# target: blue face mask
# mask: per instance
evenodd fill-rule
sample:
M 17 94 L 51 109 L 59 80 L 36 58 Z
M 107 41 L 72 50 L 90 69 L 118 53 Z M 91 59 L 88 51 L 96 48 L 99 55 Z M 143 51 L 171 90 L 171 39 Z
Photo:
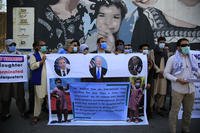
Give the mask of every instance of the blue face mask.
M 100 47 L 105 50 L 107 49 L 107 43 L 106 42 L 102 42 Z
M 16 50 L 16 46 L 9 46 L 8 48 L 9 52 L 15 52 Z
M 165 45 L 165 43 L 159 43 L 159 48 L 164 49 Z
M 190 47 L 186 46 L 188 47 L 181 47 L 181 51 L 184 55 L 188 55 L 190 51 Z
M 47 46 L 42 46 L 40 50 L 41 50 L 42 53 L 45 53 L 47 50 Z

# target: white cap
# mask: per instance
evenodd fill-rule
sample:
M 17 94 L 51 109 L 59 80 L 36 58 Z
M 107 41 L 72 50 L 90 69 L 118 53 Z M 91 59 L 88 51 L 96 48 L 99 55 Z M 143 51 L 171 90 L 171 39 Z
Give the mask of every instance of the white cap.
M 15 43 L 13 39 L 6 39 L 5 42 L 6 45 L 11 45 L 9 44 Z
M 85 44 L 81 44 L 80 47 L 80 51 L 81 53 L 84 52 L 84 51 L 87 47 L 89 50 L 89 47 Z

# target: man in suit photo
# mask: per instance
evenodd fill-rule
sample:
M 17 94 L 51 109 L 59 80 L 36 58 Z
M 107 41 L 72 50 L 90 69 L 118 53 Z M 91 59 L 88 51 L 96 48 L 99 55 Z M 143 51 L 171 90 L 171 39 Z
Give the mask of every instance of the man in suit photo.
M 107 71 L 107 69 L 102 66 L 102 58 L 98 56 L 95 58 L 95 66 L 91 68 L 90 67 L 90 72 L 92 76 L 93 76 L 95 80 L 100 81 L 102 78 L 103 80 L 103 78 L 105 75 Z
M 70 69 L 69 66 L 70 64 L 68 60 L 64 57 L 58 57 L 60 58 L 56 59 L 55 68 L 55 72 L 60 76 L 65 76 L 69 73 Z

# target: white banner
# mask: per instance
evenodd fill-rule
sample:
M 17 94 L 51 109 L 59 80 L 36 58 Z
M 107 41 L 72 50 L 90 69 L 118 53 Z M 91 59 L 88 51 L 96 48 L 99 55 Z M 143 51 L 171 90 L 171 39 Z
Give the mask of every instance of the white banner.
M 199 82 L 194 82 L 195 86 L 195 98 L 193 107 L 192 116 L 190 117 L 195 118 L 200 118 L 200 82 L 198 81 Z M 197 62 L 199 70 L 200 68 L 200 51 L 192 51 L 192 54 L 195 58 Z M 182 106 L 179 112 L 179 119 L 182 119 L 183 110 Z
M 147 64 L 146 56 L 142 54 L 136 53 L 138 54 L 123 54 L 119 55 L 111 54 L 89 54 L 85 55 L 81 54 L 69 54 L 65 55 L 61 54 L 61 55 L 57 54 L 53 54 L 47 55 L 47 61 L 46 61 L 48 68 L 47 66 L 48 76 L 49 78 L 62 77 L 69 78 L 67 77 L 74 78 L 81 78 L 85 77 L 87 78 L 91 78 L 94 76 L 92 67 L 93 69 L 95 65 L 95 59 L 100 60 L 101 63 L 102 61 L 102 69 L 103 67 L 106 72 L 105 72 L 103 77 L 123 77 L 140 76 L 138 77 L 146 76 L 147 72 L 147 68 L 146 64 Z M 61 75 L 61 70 L 60 70 L 62 66 L 62 62 L 64 62 L 67 64 L 64 66 L 66 69 L 66 74 L 65 76 Z
M 32 49 L 32 44 L 34 41 L 34 19 L 35 17 L 34 8 L 16 7 L 14 8 L 13 9 L 13 38 L 14 40 L 17 44 L 17 48 L 24 49 Z
M 47 69 L 48 94 L 49 100 L 50 111 L 49 118 L 49 124 L 52 125 L 143 125 L 148 124 L 146 116 L 146 95 L 144 87 L 146 83 L 147 75 L 147 59 L 145 55 L 138 53 L 133 54 L 121 54 L 117 55 L 113 54 L 89 54 L 85 55 L 81 54 L 51 54 L 47 55 L 46 63 Z M 133 89 L 137 80 L 141 83 L 141 100 L 137 106 L 139 117 L 137 122 L 127 122 L 128 118 L 127 114 L 127 110 L 129 101 L 129 89 Z M 72 112 L 72 115 L 69 113 L 66 119 L 66 112 Z M 87 111 L 88 112 L 87 116 L 83 114 Z M 100 102 L 108 100 L 110 102 Z M 61 107 L 63 108 L 61 112 Z
M 27 59 L 26 55 L 12 55 L 0 54 L 0 83 L 4 83 L 21 82 L 27 82 Z

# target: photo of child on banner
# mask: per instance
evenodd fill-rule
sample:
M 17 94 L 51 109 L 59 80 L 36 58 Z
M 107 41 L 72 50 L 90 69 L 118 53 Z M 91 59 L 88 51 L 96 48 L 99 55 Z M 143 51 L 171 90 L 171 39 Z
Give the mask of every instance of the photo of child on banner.
M 51 112 L 52 114 L 56 114 L 57 116 L 57 120 L 52 120 L 51 123 L 57 123 L 70 122 L 70 120 L 68 120 L 68 113 L 70 113 L 72 112 L 71 105 L 70 95 L 68 91 L 69 87 L 68 89 L 68 83 L 64 82 L 66 81 L 61 81 L 64 79 L 56 78 L 55 79 L 51 79 L 52 83 L 50 84 L 52 84 L 54 80 L 55 87 L 51 90 L 50 98 L 51 100 Z M 64 119 L 63 117 L 64 115 Z
M 134 122 L 136 123 L 144 121 L 140 118 L 140 116 L 144 116 L 144 93 L 145 81 L 144 83 L 145 78 L 143 77 L 131 77 L 130 80 L 131 85 L 129 101 L 128 110 L 128 122 Z

